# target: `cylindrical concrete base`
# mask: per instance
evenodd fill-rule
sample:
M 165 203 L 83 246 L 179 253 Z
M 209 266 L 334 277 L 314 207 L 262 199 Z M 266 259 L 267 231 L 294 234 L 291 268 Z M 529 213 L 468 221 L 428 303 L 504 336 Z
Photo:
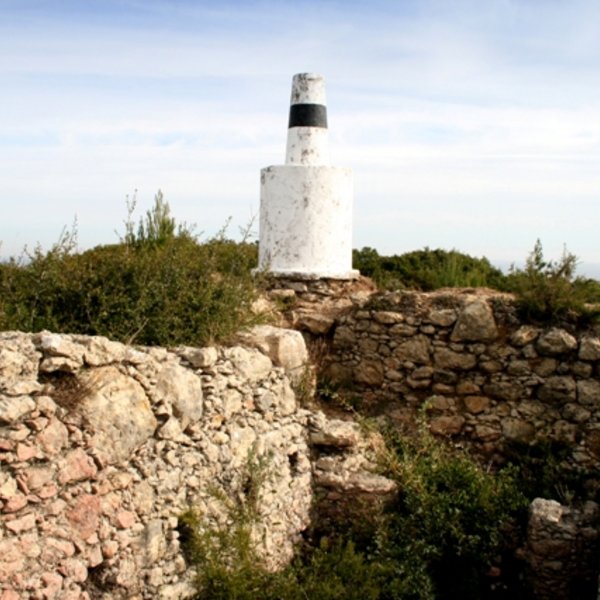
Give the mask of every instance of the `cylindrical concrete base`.
M 263 270 L 272 275 L 306 279 L 316 278 L 351 279 L 358 277 L 358 271 L 352 269 L 352 210 L 353 188 L 352 173 L 350 169 L 327 166 L 305 166 L 284 165 L 267 167 L 261 170 L 261 188 L 259 270 Z

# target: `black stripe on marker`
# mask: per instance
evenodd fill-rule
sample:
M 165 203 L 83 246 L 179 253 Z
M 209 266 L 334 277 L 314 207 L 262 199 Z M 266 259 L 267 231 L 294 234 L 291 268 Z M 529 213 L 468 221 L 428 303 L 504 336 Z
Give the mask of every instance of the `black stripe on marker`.
M 316 127 L 327 128 L 327 111 L 326 106 L 319 104 L 292 104 L 290 107 L 289 121 L 288 128 L 297 127 Z

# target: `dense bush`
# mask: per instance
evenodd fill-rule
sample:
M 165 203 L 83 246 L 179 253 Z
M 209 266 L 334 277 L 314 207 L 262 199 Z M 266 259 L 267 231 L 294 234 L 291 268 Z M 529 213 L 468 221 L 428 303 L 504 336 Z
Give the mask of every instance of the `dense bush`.
M 425 430 L 416 437 L 393 437 L 391 459 L 388 464 L 389 474 L 398 481 L 400 492 L 397 504 L 390 514 L 380 542 L 380 552 L 385 559 L 392 562 L 398 572 L 395 597 L 424 599 L 443 598 L 487 598 L 489 583 L 485 574 L 507 548 L 509 527 L 527 506 L 527 500 L 517 486 L 517 472 L 509 468 L 496 473 L 488 472 L 466 454 L 432 438 Z
M 153 345 L 170 345 L 178 343 L 201 344 L 224 339 L 254 319 L 250 307 L 256 292 L 251 270 L 256 263 L 256 249 L 253 244 L 228 241 L 223 232 L 200 244 L 186 227 L 177 228 L 162 197 L 158 194 L 154 206 L 140 222 L 137 232 L 128 220 L 126 234 L 119 244 L 100 246 L 82 253 L 75 253 L 74 234 L 63 234 L 57 244 L 46 253 L 39 247 L 20 261 L 12 260 L 2 265 L 0 271 L 0 328 L 33 331 L 46 329 L 58 332 L 102 335 L 118 340 Z
M 486 258 L 477 259 L 457 251 L 433 250 L 427 248 L 399 255 L 381 256 L 372 248 L 366 247 L 360 250 L 353 250 L 353 267 L 359 269 L 363 275 L 373 278 L 379 287 L 386 289 L 416 289 L 427 291 L 444 287 L 490 287 L 500 289 L 504 286 L 505 277 L 500 270 L 492 266 Z

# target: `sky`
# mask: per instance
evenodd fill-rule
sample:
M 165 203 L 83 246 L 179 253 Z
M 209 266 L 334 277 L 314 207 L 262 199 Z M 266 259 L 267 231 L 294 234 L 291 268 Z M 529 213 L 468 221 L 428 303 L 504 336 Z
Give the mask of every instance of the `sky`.
M 136 198 L 135 220 L 146 212 L 160 188 L 177 221 L 191 224 L 207 239 L 231 220 L 227 232 L 234 239 L 247 227 L 258 235 L 259 169 L 284 162 L 291 79 L 296 72 L 315 72 L 326 77 L 331 164 L 353 168 L 355 184 L 353 247 L 373 246 L 382 254 L 398 254 L 423 248 L 455 249 L 503 267 L 522 263 L 539 238 L 546 258 L 559 259 L 565 248 L 580 259 L 578 273 L 600 279 L 600 4 L 597 0 L 212 0 L 0 0 L 0 258 L 20 255 L 24 246 L 51 248 L 65 227 L 76 230 L 79 249 L 117 242 L 124 231 L 128 199 Z

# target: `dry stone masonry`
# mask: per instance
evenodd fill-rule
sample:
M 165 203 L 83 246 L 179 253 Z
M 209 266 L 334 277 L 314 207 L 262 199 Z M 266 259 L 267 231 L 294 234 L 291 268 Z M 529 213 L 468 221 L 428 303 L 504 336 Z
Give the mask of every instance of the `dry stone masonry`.
M 530 507 L 527 556 L 529 569 L 528 578 L 534 598 L 538 600 L 549 600 L 579 598 L 593 598 L 595 590 L 594 580 L 597 575 L 599 542 L 598 519 L 599 506 L 593 502 L 588 502 L 580 508 L 567 507 L 553 500 L 536 498 Z
M 259 328 L 245 335 L 249 346 L 226 348 L 133 348 L 98 337 L 0 332 L 0 599 L 42 599 L 185 598 L 193 595 L 192 573 L 187 567 L 179 540 L 178 516 L 189 507 L 195 508 L 208 526 L 226 525 L 228 516 L 215 490 L 241 501 L 250 458 L 261 459 L 265 465 L 257 503 L 258 515 L 253 534 L 266 567 L 275 569 L 290 560 L 299 534 L 309 526 L 313 479 L 310 460 L 309 436 L 329 436 L 329 444 L 346 443 L 333 435 L 346 427 L 299 407 L 290 382 L 306 360 L 306 348 L 300 332 Z M 341 483 L 350 477 L 339 470 Z
M 390 420 L 402 429 L 412 430 L 424 416 L 432 432 L 473 448 L 487 460 L 504 460 L 507 447 L 516 444 L 522 447 L 544 440 L 557 440 L 570 449 L 569 464 L 598 474 L 600 465 L 600 327 L 578 330 L 571 328 L 533 326 L 519 321 L 512 297 L 489 290 L 442 290 L 431 293 L 406 292 L 378 293 L 364 280 L 353 282 L 296 282 L 279 280 L 270 293 L 272 298 L 286 303 L 288 323 L 303 331 L 314 345 L 327 348 L 321 357 L 324 379 L 363 401 L 363 407 Z M 594 597 L 588 586 L 598 577 L 600 542 L 598 505 L 592 501 L 577 509 L 539 498 L 531 505 L 527 548 L 523 554 L 529 565 L 528 580 L 537 598 L 569 599 Z M 337 479 L 327 471 L 337 463 L 326 455 L 315 463 L 318 476 L 324 484 Z M 335 490 L 329 497 L 341 502 L 349 496 Z M 377 497 L 386 497 L 383 487 Z
M 557 327 L 539 327 L 522 324 L 517 317 L 513 302 L 509 296 L 480 290 L 426 292 L 402 292 L 374 295 L 339 316 L 331 329 L 332 351 L 327 360 L 327 374 L 335 381 L 351 385 L 365 400 L 399 424 L 413 422 L 417 414 L 426 414 L 432 431 L 437 434 L 458 437 L 489 457 L 499 456 L 507 443 L 528 443 L 545 439 L 561 441 L 572 448 L 571 461 L 587 468 L 600 466 L 600 338 L 598 330 L 572 331 Z

